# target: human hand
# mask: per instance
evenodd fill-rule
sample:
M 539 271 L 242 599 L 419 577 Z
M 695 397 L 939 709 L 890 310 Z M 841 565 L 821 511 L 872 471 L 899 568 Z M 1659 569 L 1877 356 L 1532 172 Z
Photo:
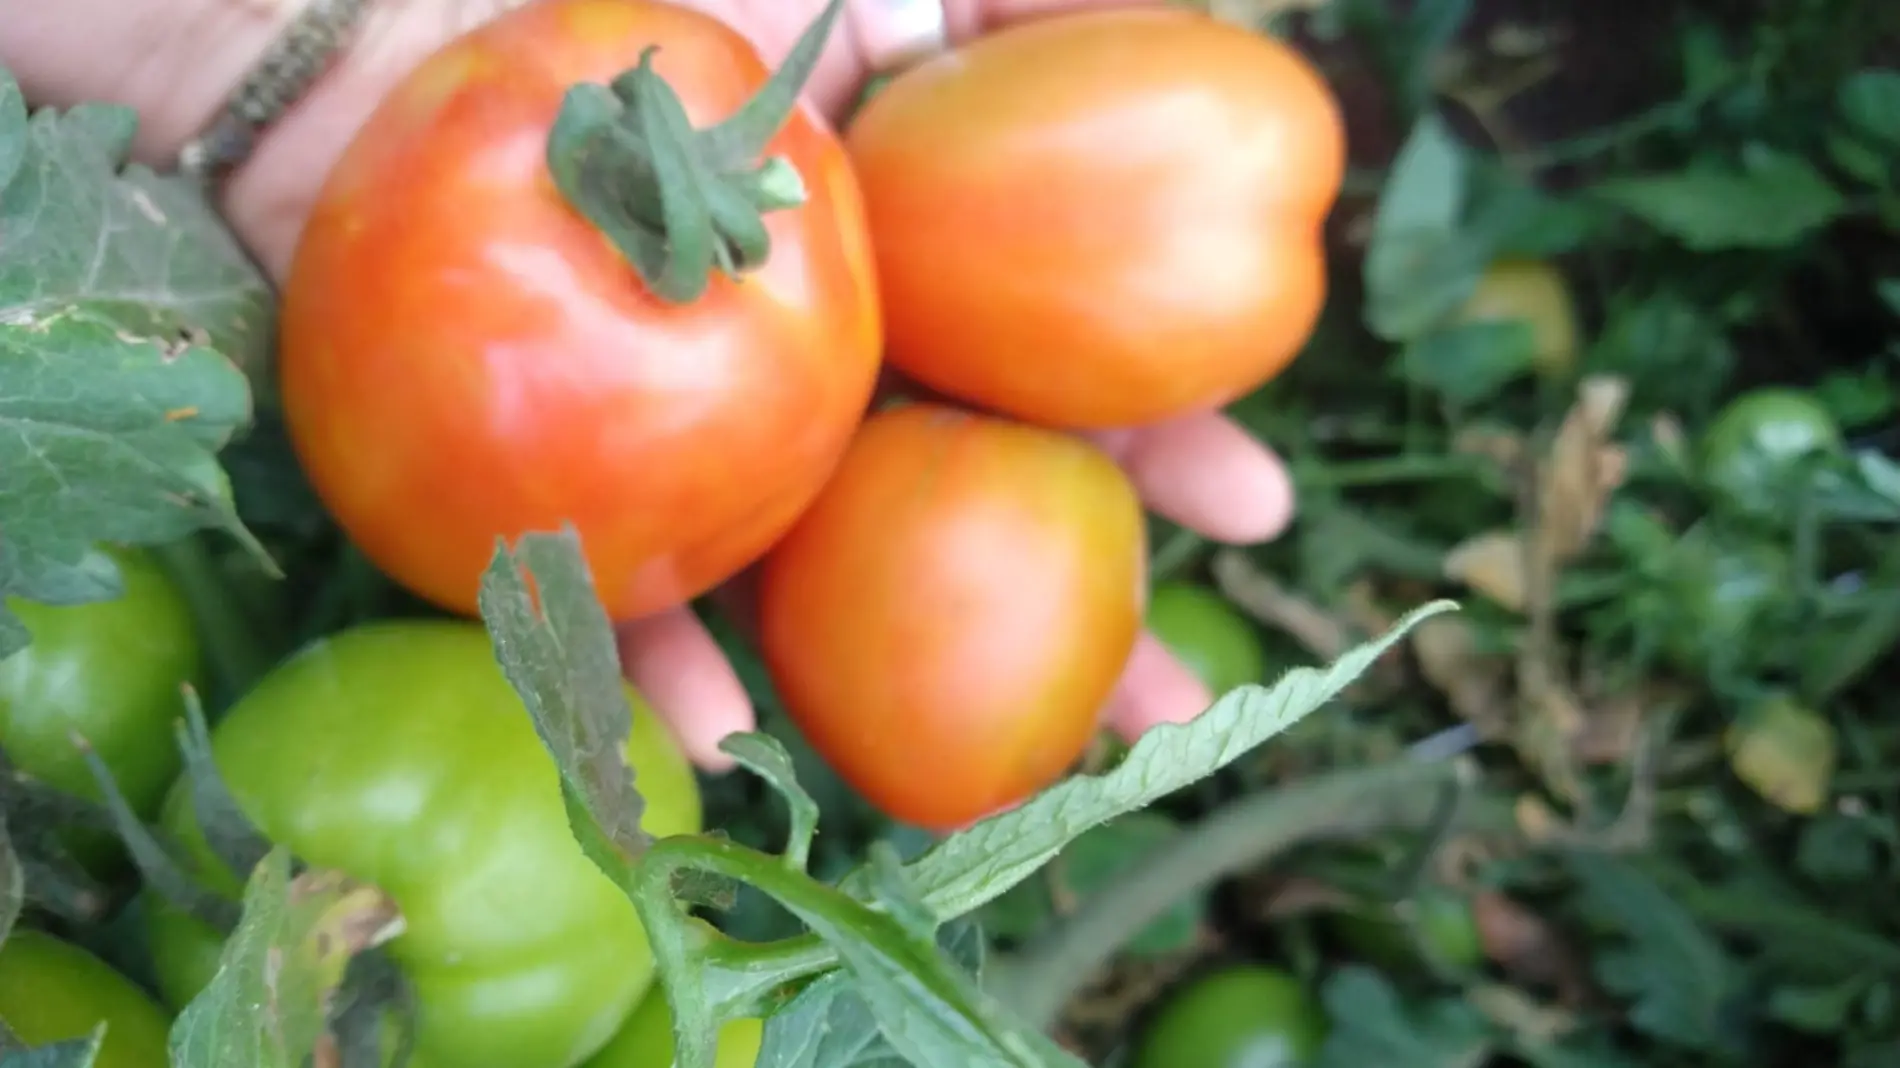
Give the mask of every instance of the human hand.
M 117 100 L 142 113 L 137 153 L 151 162 L 170 162 L 185 139 L 197 132 L 301 3 L 268 0 L 70 0 L 61 10 L 33 8 L 0 20 L 0 60 L 12 67 L 35 103 L 66 106 L 84 100 Z M 520 4 L 524 0 L 380 0 L 355 44 L 289 113 L 276 123 L 226 185 L 223 207 L 233 227 L 269 273 L 281 281 L 325 176 L 380 100 L 402 77 L 447 40 Z M 1088 435 L 1121 463 L 1149 508 L 1217 542 L 1250 543 L 1275 537 L 1289 521 L 1293 506 L 1289 475 L 1268 449 L 1216 411 L 1149 426 Z M 724 735 L 753 727 L 754 710 L 731 664 L 688 606 L 620 626 L 620 649 L 627 675 L 665 719 L 695 762 L 714 770 L 731 765 L 717 747 Z M 1184 721 L 1205 710 L 1213 695 L 1156 640 L 1143 634 L 1104 713 L 1104 722 L 1129 739 L 1158 723 Z M 836 120 L 894 43 L 890 0 L 851 0 L 806 91 L 811 101 Z M 722 19 L 751 38 L 768 62 L 778 62 L 821 9 L 824 0 L 682 0 Z M 953 43 L 1010 22 L 1066 10 L 1140 4 L 1143 0 L 943 0 Z M 721 592 L 743 613 L 743 582 Z

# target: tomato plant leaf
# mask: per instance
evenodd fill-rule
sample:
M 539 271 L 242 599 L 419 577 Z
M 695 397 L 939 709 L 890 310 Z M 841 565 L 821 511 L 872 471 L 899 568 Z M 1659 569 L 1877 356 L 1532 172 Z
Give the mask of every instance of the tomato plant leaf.
M 43 108 L 22 123 L 17 110 L 0 106 L 0 144 L 17 146 L 16 166 L 0 191 L 0 229 L 8 238 L 0 248 L 0 323 L 44 319 L 73 304 L 93 308 L 129 334 L 170 339 L 188 333 L 202 335 L 203 343 L 263 380 L 273 344 L 274 310 L 268 283 L 197 186 L 126 161 L 137 118 L 129 108 L 88 103 L 63 112 Z
M 1869 68 L 1857 72 L 1842 82 L 1837 93 L 1838 107 L 1845 118 L 1858 132 L 1879 142 L 1890 152 L 1900 149 L 1900 71 L 1878 68 Z
M 909 1062 L 900 1057 L 884 1038 L 876 1018 L 855 988 L 851 977 L 835 970 L 808 984 L 799 994 L 767 1018 L 760 1055 L 755 1068 L 908 1068 Z M 973 975 L 981 976 L 986 945 L 982 927 L 965 918 L 944 924 L 937 934 L 937 943 L 958 966 Z
M 134 812 L 108 766 L 84 737 L 74 736 L 103 799 L 114 829 L 146 885 L 163 899 L 219 931 L 230 932 L 242 917 L 233 902 L 201 885 L 185 871 Z
M 97 104 L 29 114 L 11 77 L 0 79 L 0 321 L 0 471 L 0 594 L 61 603 L 114 596 L 116 583 L 83 599 L 71 592 L 74 569 L 93 542 L 162 543 L 204 526 L 222 526 L 264 556 L 238 522 L 216 452 L 252 415 L 251 387 L 238 365 L 264 375 L 272 338 L 272 305 L 266 281 L 195 186 L 125 162 L 137 120 L 131 109 Z M 31 640 L 17 620 L 0 607 L 0 657 Z
M 801 872 L 808 868 L 811 845 L 817 830 L 819 807 L 810 794 L 800 785 L 790 756 L 781 742 L 771 736 L 758 732 L 746 732 L 729 735 L 721 741 L 719 748 L 776 789 L 788 805 L 790 827 L 785 855 L 787 866 Z
M 1599 949 L 1595 962 L 1598 977 L 1609 991 L 1634 999 L 1628 1018 L 1633 1026 L 1653 1037 L 1692 1049 L 1739 1052 L 1730 1024 L 1729 1004 L 1740 992 L 1741 977 L 1725 951 L 1676 898 L 1638 868 L 1607 854 L 1575 851 L 1565 858 L 1588 909 L 1621 934 L 1620 944 Z
M 1398 155 L 1378 203 L 1364 266 L 1366 294 L 1363 316 L 1369 330 L 1388 341 L 1404 341 L 1420 335 L 1465 300 L 1476 285 L 1487 258 L 1487 251 L 1461 231 L 1460 222 L 1466 195 L 1466 165 L 1462 150 L 1442 120 L 1429 113 L 1414 125 Z
M 269 854 L 271 844 L 242 811 L 217 768 L 202 705 L 195 692 L 187 688 L 184 695 L 185 717 L 174 727 L 174 736 L 183 759 L 185 780 L 188 786 L 194 818 L 212 852 L 234 874 L 250 872 Z
M 218 353 L 200 345 L 126 333 L 91 306 L 66 305 L 44 313 L 0 319 L 0 469 L 8 473 L 0 492 L 0 596 L 23 596 L 59 604 L 117 595 L 116 569 L 90 554 L 96 542 L 156 543 L 170 541 L 205 527 L 223 528 L 255 547 L 237 517 L 230 487 L 214 453 L 250 415 L 250 394 L 241 373 Z M 16 629 L 11 639 L 0 637 L 0 657 L 23 645 Z M 11 614 L 0 608 L 0 620 L 17 625 Z
M 644 807 L 625 753 L 634 714 L 621 670 L 613 629 L 597 596 L 574 528 L 565 525 L 559 534 L 525 534 L 512 554 L 502 541 L 482 579 L 477 603 L 500 663 L 559 768 L 577 837 L 585 847 L 606 844 L 615 855 L 604 858 L 592 847 L 588 852 L 618 884 L 627 885 L 627 866 L 644 852 L 651 838 L 639 826 Z M 528 591 L 531 578 L 539 599 Z
M 1481 1013 L 1461 1000 L 1436 999 L 1412 1008 L 1405 1005 L 1388 981 L 1377 972 L 1364 966 L 1349 966 L 1330 976 L 1321 993 L 1332 1027 L 1317 1059 L 1318 1068 L 1362 1068 L 1369 1065 L 1404 1065 L 1408 1068 L 1479 1068 L 1490 1061 L 1496 1039 Z
M 102 1022 L 87 1037 L 67 1040 L 28 1049 L 10 1050 L 0 1054 L 0 1068 L 91 1068 L 95 1065 L 108 1026 Z
M 1404 379 L 1438 394 L 1449 403 L 1466 407 L 1494 397 L 1506 384 L 1532 370 L 1536 357 L 1534 333 L 1527 321 L 1472 322 L 1425 334 L 1406 345 L 1399 358 L 1399 370 Z
M 831 972 L 808 985 L 799 995 L 766 1020 L 760 1054 L 754 1068 L 908 1068 L 908 1062 L 897 1055 L 885 1038 L 867 1004 L 852 990 L 852 978 L 842 972 Z
M 177 1068 L 302 1068 L 324 1035 L 331 999 L 352 958 L 400 934 L 402 919 L 393 902 L 382 891 L 335 872 L 311 870 L 292 878 L 289 852 L 275 848 L 249 876 L 240 923 L 221 951 L 218 971 L 201 993 L 176 1017 L 170 1036 L 171 1064 Z
M 1746 169 L 1703 163 L 1672 173 L 1614 180 L 1597 185 L 1592 192 L 1597 198 L 1618 207 L 1657 230 L 1674 237 L 1691 251 L 1710 252 L 1731 249 L 1770 249 L 1791 246 L 1831 222 L 1848 208 L 1845 199 L 1816 168 L 1799 157 L 1764 150 L 1751 156 Z
M 1451 601 L 1436 601 L 1409 612 L 1381 637 L 1351 649 L 1325 668 L 1295 668 L 1270 687 L 1250 685 L 1233 690 L 1188 724 L 1158 726 L 1144 735 L 1115 769 L 1100 776 L 1077 776 L 1048 789 L 1016 809 L 985 820 L 944 840 L 906 867 L 928 906 L 940 917 L 961 916 L 985 904 L 1030 876 L 1082 833 L 1119 816 L 1140 809 L 1223 768 L 1330 701 L 1423 620 L 1456 607 Z M 862 894 L 861 873 L 847 876 L 845 888 Z

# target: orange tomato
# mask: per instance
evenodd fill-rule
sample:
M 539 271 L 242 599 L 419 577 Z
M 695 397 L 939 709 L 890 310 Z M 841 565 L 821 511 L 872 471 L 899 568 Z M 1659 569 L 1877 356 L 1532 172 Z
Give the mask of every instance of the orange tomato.
M 1130 9 L 1061 16 L 1020 24 L 900 73 L 869 101 L 846 134 L 868 210 L 887 322 L 889 363 L 945 395 L 1034 422 L 1077 429 L 1137 425 L 1227 403 L 1274 376 L 1291 361 L 1311 333 L 1326 294 L 1322 226 L 1340 189 L 1344 166 L 1343 122 L 1336 98 L 1314 69 L 1286 44 L 1187 10 Z
M 649 293 L 623 255 L 560 195 L 546 163 L 547 137 L 571 83 L 607 83 L 657 45 L 654 65 L 702 128 L 732 114 L 769 76 L 753 46 L 715 18 L 657 0 L 539 0 L 510 12 L 438 50 L 387 96 L 328 177 L 295 256 L 283 301 L 281 371 L 286 418 L 300 457 L 325 504 L 370 558 L 403 585 L 448 609 L 474 613 L 480 575 L 500 538 L 574 523 L 608 612 L 620 618 L 644 615 L 696 596 L 752 562 L 793 522 L 837 462 L 868 402 L 879 363 L 881 324 L 860 196 L 843 149 L 821 119 L 801 104 L 766 149 L 795 165 L 809 194 L 802 207 L 766 213 L 772 255 L 740 282 L 716 274 L 698 300 L 672 305 Z
M 761 649 L 779 694 L 803 733 L 848 783 L 893 817 L 927 828 L 949 830 L 1018 803 L 1058 777 L 1083 751 L 1137 638 L 1143 607 L 1146 531 L 1136 494 L 1121 470 L 1094 446 L 1065 434 L 931 403 L 883 410 L 866 421 L 826 489 L 760 567 L 759 610 Z

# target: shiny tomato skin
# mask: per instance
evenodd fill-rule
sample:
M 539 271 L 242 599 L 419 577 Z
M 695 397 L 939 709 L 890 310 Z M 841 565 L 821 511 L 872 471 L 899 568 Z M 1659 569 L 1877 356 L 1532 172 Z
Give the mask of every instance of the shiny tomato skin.
M 767 214 L 771 259 L 739 282 L 717 276 L 697 302 L 669 306 L 643 287 L 627 261 L 557 192 L 545 164 L 545 140 L 569 84 L 608 81 L 657 44 L 654 63 L 702 127 L 730 115 L 769 75 L 750 43 L 715 18 L 656 0 L 540 0 L 499 17 L 439 50 L 389 93 L 329 176 L 295 254 L 283 300 L 281 372 L 285 413 L 299 455 L 323 501 L 372 561 L 408 588 L 450 610 L 475 614 L 478 581 L 499 537 L 575 524 L 605 605 L 616 619 L 645 615 L 697 596 L 763 554 L 815 494 L 862 416 L 880 364 L 881 320 L 859 194 L 842 146 L 820 117 L 803 103 L 767 150 L 795 164 L 810 194 L 802 208 Z
M 1140 1038 L 1132 1062 L 1134 1068 L 1296 1068 L 1316 1061 L 1331 1025 L 1324 1010 L 1308 990 L 1293 976 L 1274 968 L 1252 964 L 1230 966 L 1195 979 L 1173 992 L 1157 1011 Z
M 778 692 L 799 728 L 843 778 L 889 815 L 927 829 L 952 829 L 1018 803 L 1059 776 L 1082 752 L 1132 649 L 1142 620 L 1146 535 L 1137 497 L 1122 471 L 1094 446 L 1065 434 L 931 403 L 881 410 L 866 421 L 824 492 L 760 567 L 759 613 L 762 652 Z
M 100 1022 L 108 1026 L 92 1068 L 167 1068 L 170 1020 L 143 990 L 86 949 L 36 930 L 15 928 L 0 946 L 0 1020 L 30 1048 L 87 1037 Z
M 1339 192 L 1345 161 L 1343 122 L 1337 100 L 1315 70 L 1287 45 L 1195 12 L 1158 8 L 1102 11 L 1033 20 L 998 32 L 900 73 L 867 103 L 846 133 L 872 225 L 891 365 L 947 396 L 1036 423 L 1083 429 L 1142 424 L 1232 401 L 1278 373 L 1299 352 L 1315 325 L 1326 291 L 1322 226 Z
M 72 735 L 82 734 L 104 762 L 134 811 L 144 819 L 153 816 L 181 766 L 172 726 L 184 711 L 182 687 L 204 685 L 204 660 L 201 641 L 186 595 L 147 549 L 121 546 L 100 546 L 119 569 L 123 593 L 109 600 L 66 606 L 50 606 L 15 598 L 6 606 L 21 618 L 32 636 L 31 645 L 0 662 L 0 746 L 17 767 L 57 789 L 97 801 L 102 795 Z M 80 860 L 99 874 L 116 865 L 123 852 L 114 836 L 77 828 L 65 839 Z
M 311 865 L 338 870 L 385 890 L 401 910 L 405 927 L 386 950 L 414 987 L 418 1009 L 413 1068 L 572 1068 L 609 1040 L 655 979 L 655 963 L 644 931 L 627 897 L 586 857 L 571 830 L 556 767 L 495 658 L 486 629 L 469 621 L 435 620 L 367 623 L 321 640 L 280 664 L 227 712 L 212 732 L 213 760 L 239 806 L 261 833 Z M 692 768 L 655 716 L 628 690 L 635 713 L 625 751 L 645 803 L 641 826 L 656 837 L 700 831 L 704 812 Z M 160 990 L 175 1008 L 201 991 L 217 969 L 221 940 L 212 929 L 148 896 L 147 929 Z M 237 899 L 243 884 L 217 862 L 196 822 L 183 779 L 167 799 L 161 822 L 211 886 Z
M 639 1005 L 628 1017 L 615 1037 L 584 1064 L 581 1068 L 667 1068 L 675 1063 L 676 1050 L 671 1012 L 662 988 L 656 983 Z M 755 1068 L 762 1046 L 764 1021 L 757 1018 L 742 1018 L 729 1021 L 720 1028 L 716 1039 L 714 1068 Z

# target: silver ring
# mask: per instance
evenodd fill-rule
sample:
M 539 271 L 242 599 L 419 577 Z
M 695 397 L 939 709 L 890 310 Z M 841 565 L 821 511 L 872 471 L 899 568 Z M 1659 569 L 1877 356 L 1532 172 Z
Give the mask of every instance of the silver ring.
M 861 55 L 871 73 L 883 73 L 900 68 L 947 49 L 950 37 L 946 0 L 856 0 L 849 8 L 849 21 Z

